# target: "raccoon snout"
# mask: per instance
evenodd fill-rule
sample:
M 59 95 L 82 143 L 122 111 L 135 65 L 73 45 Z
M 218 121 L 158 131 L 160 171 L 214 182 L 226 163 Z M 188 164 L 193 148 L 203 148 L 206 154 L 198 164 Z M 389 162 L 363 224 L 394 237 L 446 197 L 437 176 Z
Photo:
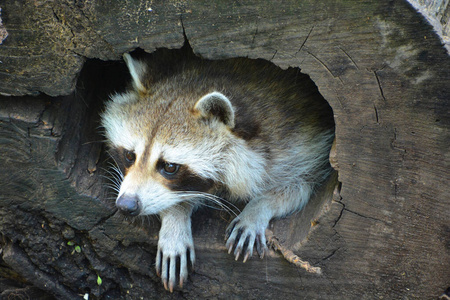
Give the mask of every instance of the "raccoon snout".
M 128 195 L 123 194 L 117 199 L 116 203 L 116 207 L 123 213 L 127 215 L 135 216 L 139 215 L 140 211 L 141 211 L 141 207 L 139 198 L 135 195 L 130 196 Z

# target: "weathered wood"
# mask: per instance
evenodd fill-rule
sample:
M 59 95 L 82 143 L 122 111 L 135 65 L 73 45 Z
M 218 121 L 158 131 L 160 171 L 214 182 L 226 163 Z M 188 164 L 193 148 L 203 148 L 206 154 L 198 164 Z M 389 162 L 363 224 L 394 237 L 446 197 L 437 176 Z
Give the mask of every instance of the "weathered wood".
M 81 3 L 70 1 L 44 1 L 38 2 L 31 0 L 17 2 L 8 0 L 2 2 L 2 17 L 8 36 L 0 46 L 0 93 L 11 95 L 35 94 L 42 92 L 53 96 L 70 94 L 74 89 L 76 80 L 86 58 L 97 58 L 105 60 L 119 59 L 124 52 L 140 47 L 152 51 L 159 47 L 181 47 L 184 41 L 181 23 L 182 4 L 152 4 L 148 1 L 106 2 L 97 1 Z M 149 11 L 153 7 L 155 11 Z
M 450 54 L 450 2 L 446 1 L 424 0 L 407 0 L 424 16 L 433 27 L 436 32 L 440 37 L 444 45 Z
M 449 140 L 450 59 L 430 26 L 404 1 L 342 1 L 232 2 L 187 1 L 175 3 L 136 1 L 104 3 L 99 1 L 74 3 L 69 1 L 17 2 L 8 0 L 1 4 L 2 21 L 8 35 L 0 45 L 0 93 L 17 95 L 45 93 L 52 96 L 71 94 L 79 77 L 77 91 L 66 97 L 2 97 L 0 104 L 0 227 L 3 262 L 14 269 L 11 274 L 61 299 L 88 293 L 93 297 L 166 298 L 340 298 L 344 299 L 403 298 L 413 299 L 436 298 L 450 286 L 450 235 Z M 170 294 L 164 291 L 153 269 L 158 223 L 153 219 L 146 224 L 132 224 L 116 215 L 100 183 L 106 157 L 97 129 L 99 108 L 109 93 L 122 88 L 126 78 L 123 64 L 86 59 L 117 60 L 123 52 L 139 47 L 149 52 L 159 47 L 178 48 L 184 43 L 184 34 L 197 55 L 211 59 L 244 56 L 267 59 L 282 67 L 297 67 L 310 76 L 334 110 L 336 125 L 336 162 L 340 184 L 332 196 L 319 196 L 302 212 L 287 219 L 274 222 L 271 228 L 282 244 L 323 271 L 323 275 L 314 275 L 290 265 L 274 251 L 262 261 L 254 258 L 242 265 L 226 253 L 222 234 L 231 216 L 207 209 L 196 214 L 193 228 L 198 260 L 196 270 L 183 290 Z M 97 276 L 102 277 L 102 285 L 97 285 Z

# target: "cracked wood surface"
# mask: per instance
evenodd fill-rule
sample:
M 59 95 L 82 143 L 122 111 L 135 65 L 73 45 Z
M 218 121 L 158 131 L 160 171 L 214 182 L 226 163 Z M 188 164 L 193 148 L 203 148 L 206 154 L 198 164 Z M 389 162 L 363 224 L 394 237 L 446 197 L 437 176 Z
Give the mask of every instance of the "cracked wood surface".
M 93 296 L 183 298 L 325 298 L 356 299 L 393 298 L 423 299 L 436 298 L 448 287 L 450 280 L 450 239 L 449 140 L 450 59 L 429 25 L 404 1 L 343 2 L 317 1 L 253 3 L 192 1 L 163 3 L 137 0 L 124 2 L 22 1 L 7 0 L 0 3 L 2 23 L 8 35 L 0 45 L 0 93 L 16 95 L 45 93 L 52 96 L 72 94 L 64 97 L 2 97 L 0 104 L 0 172 L 1 186 L 0 203 L 2 246 L 9 266 L 25 251 L 33 265 L 33 272 L 17 268 L 18 276 L 60 298 L 70 293 L 81 294 L 88 290 Z M 110 75 L 114 72 L 124 72 L 123 64 L 88 59 L 117 60 L 125 52 L 139 47 L 149 52 L 159 47 L 178 48 L 183 44 L 185 35 L 197 55 L 212 59 L 242 56 L 267 59 L 284 68 L 297 67 L 310 76 L 334 110 L 336 125 L 336 162 L 340 184 L 330 198 L 320 194 L 300 214 L 272 223 L 271 229 L 282 245 L 299 257 L 322 269 L 323 275 L 314 275 L 293 267 L 274 252 L 261 262 L 255 258 L 242 265 L 226 254 L 223 233 L 230 217 L 215 211 L 200 211 L 193 225 L 198 261 L 196 268 L 184 290 L 169 294 L 163 291 L 153 269 L 158 221 L 150 220 L 146 226 L 129 224 L 98 199 L 107 199 L 100 185 L 105 159 L 96 122 L 101 100 L 125 82 Z M 68 240 L 81 246 L 81 254 L 74 251 Z M 52 285 L 49 279 L 61 277 L 62 285 Z M 36 270 L 43 273 L 38 282 L 32 276 Z M 102 287 L 97 285 L 97 275 L 103 279 Z M 18 256 L 11 255 L 19 245 Z M 72 93 L 79 77 L 77 92 Z

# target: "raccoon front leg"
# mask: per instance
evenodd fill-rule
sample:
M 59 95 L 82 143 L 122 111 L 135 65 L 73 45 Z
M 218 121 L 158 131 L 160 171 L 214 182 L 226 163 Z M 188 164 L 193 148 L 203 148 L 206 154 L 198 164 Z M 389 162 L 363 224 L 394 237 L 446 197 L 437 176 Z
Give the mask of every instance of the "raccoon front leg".
M 165 289 L 172 292 L 174 287 L 178 282 L 181 288 L 188 277 L 189 269 L 193 267 L 195 260 L 195 255 L 193 239 L 191 229 L 191 219 L 192 207 L 177 206 L 160 213 L 161 221 L 161 228 L 159 234 L 158 246 L 156 260 L 156 272 L 161 278 Z
M 300 186 L 287 188 L 281 191 L 272 191 L 258 198 L 251 200 L 240 214 L 231 222 L 226 231 L 226 246 L 230 254 L 234 248 L 234 256 L 237 261 L 242 253 L 243 261 L 246 262 L 248 258 L 252 256 L 254 248 L 262 259 L 267 249 L 265 231 L 271 219 L 276 218 L 283 217 L 298 210 L 303 207 L 309 199 L 312 189 L 308 184 Z
M 226 231 L 226 240 L 227 238 L 226 246 L 230 255 L 234 247 L 234 252 L 235 260 L 238 260 L 241 254 L 245 255 L 242 261 L 246 262 L 248 258 L 252 256 L 254 248 L 255 248 L 261 259 L 267 250 L 265 234 L 265 231 L 272 216 L 270 210 L 266 209 L 261 205 L 263 201 L 255 201 L 253 200 L 248 203 L 244 210 L 231 222 Z

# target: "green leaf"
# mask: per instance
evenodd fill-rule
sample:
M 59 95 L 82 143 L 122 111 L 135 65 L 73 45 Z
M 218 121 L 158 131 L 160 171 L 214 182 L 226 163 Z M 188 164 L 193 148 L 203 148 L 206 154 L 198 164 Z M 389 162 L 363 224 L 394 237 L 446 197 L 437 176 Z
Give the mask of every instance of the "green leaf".
M 99 286 L 102 284 L 102 280 L 98 274 L 97 283 Z
M 81 251 L 81 247 L 77 245 L 78 246 L 74 246 L 76 247 L 74 248 L 77 253 L 80 253 Z
M 68 241 L 67 244 L 67 245 L 72 246 L 76 244 L 72 241 Z

